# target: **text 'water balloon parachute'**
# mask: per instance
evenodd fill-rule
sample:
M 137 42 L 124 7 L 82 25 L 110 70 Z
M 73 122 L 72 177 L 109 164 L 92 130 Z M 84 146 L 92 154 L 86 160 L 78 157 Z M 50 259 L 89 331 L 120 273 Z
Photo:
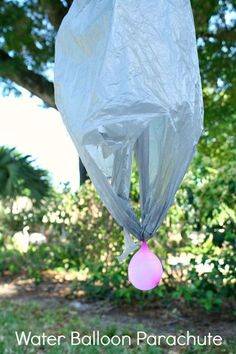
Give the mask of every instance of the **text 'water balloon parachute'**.
M 151 238 L 164 219 L 194 154 L 202 131 L 203 113 L 202 95 L 194 25 L 190 0 L 75 0 L 59 29 L 56 41 L 55 76 L 55 93 L 56 103 L 81 159 L 103 202 L 120 225 L 124 227 L 126 249 L 120 259 L 122 259 L 137 247 L 130 235 L 143 242 L 140 250 L 132 258 L 129 268 L 129 279 L 138 289 L 147 290 L 159 284 L 162 272 L 162 266 L 157 258 L 148 248 L 145 241 Z M 132 164 L 134 156 L 137 160 L 140 182 L 141 221 L 135 214 L 129 198 Z M 144 269 L 148 279 L 143 284 L 142 279 Z

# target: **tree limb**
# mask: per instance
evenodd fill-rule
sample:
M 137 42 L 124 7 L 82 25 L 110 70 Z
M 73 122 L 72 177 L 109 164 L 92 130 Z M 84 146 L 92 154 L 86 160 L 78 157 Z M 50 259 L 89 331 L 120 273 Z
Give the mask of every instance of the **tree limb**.
M 72 4 L 73 0 L 66 0 L 68 6 L 69 8 Z
M 53 83 L 47 80 L 45 77 L 30 70 L 20 61 L 15 58 L 10 57 L 7 53 L 0 49 L 0 76 L 6 79 L 8 79 L 23 87 L 44 101 L 47 105 L 51 107 L 56 108 L 54 100 L 54 90 Z
M 53 108 L 57 109 L 54 100 L 54 88 L 52 83 L 42 76 L 28 69 L 26 66 L 16 59 L 11 57 L 6 53 L 2 50 L 0 50 L 0 74 L 3 78 L 8 79 L 23 87 L 41 99 L 49 106 Z M 80 160 L 79 164 L 80 174 L 80 185 L 83 185 L 88 178 L 88 176 L 85 168 Z
M 54 27 L 55 31 L 59 31 L 58 30 L 63 18 L 66 14 L 68 10 L 69 6 L 68 1 L 67 0 L 68 7 L 65 7 L 60 0 L 55 0 L 51 1 L 45 0 L 41 0 L 40 2 L 43 10 L 46 14 L 48 16 L 49 20 Z

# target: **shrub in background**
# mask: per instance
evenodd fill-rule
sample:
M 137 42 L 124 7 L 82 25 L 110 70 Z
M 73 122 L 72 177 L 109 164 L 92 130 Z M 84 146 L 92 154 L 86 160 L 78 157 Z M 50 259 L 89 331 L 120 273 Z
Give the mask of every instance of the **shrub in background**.
M 71 193 L 67 186 L 62 193 L 54 193 L 53 197 L 44 200 L 40 207 L 33 206 L 30 210 L 14 214 L 6 209 L 1 211 L 1 234 L 10 236 L 1 241 L 0 272 L 25 273 L 39 282 L 42 278 L 42 271 L 48 269 L 72 271 L 70 270 L 83 271 L 86 276 L 86 280 L 73 282 L 72 291 L 75 296 L 78 290 L 83 290 L 89 300 L 110 298 L 120 303 L 136 301 L 142 302 L 162 297 L 167 302 L 171 299 L 180 299 L 190 304 L 197 302 L 207 310 L 221 307 L 222 303 L 226 301 L 233 302 L 234 277 L 236 262 L 234 252 L 235 243 L 233 235 L 234 217 L 232 198 L 232 178 L 230 173 L 225 169 L 212 171 L 212 167 L 207 168 L 196 159 L 176 197 L 176 203 L 170 210 L 164 223 L 158 232 L 150 242 L 151 247 L 162 259 L 165 271 L 165 276 L 161 285 L 151 292 L 147 293 L 141 293 L 128 284 L 127 275 L 127 265 L 129 260 L 119 265 L 116 256 L 122 251 L 123 235 L 122 231 L 102 204 L 92 185 L 88 182 L 82 187 L 78 193 Z M 27 254 L 23 255 L 13 249 L 9 237 L 25 225 L 29 225 L 32 231 L 38 231 L 43 226 L 44 231 L 48 238 L 48 243 L 40 246 L 31 246 Z M 137 174 L 135 170 L 132 177 L 132 186 L 131 195 L 135 207 L 138 211 L 138 179 Z

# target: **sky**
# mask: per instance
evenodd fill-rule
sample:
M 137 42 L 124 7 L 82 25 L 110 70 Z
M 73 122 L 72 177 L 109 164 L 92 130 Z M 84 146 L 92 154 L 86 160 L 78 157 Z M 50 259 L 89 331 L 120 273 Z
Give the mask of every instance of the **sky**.
M 76 150 L 68 134 L 59 114 L 56 110 L 51 108 L 47 109 L 42 107 L 42 101 L 35 97 L 30 97 L 30 95 L 26 90 L 22 90 L 23 94 L 19 97 L 14 97 L 13 94 L 7 97 L 0 96 L 0 146 L 16 147 L 20 153 L 32 155 L 32 158 L 36 160 L 35 164 L 40 167 L 48 170 L 52 177 L 53 183 L 55 187 L 59 188 L 62 183 L 69 182 L 73 191 L 79 188 L 78 156 Z

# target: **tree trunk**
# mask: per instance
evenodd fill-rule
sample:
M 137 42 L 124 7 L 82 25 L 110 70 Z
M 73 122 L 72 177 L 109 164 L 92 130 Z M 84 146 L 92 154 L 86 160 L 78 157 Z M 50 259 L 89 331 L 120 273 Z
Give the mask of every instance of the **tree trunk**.
M 79 165 L 80 181 L 80 186 L 84 184 L 87 179 L 88 181 L 89 177 L 85 168 L 80 158 L 79 160 Z

